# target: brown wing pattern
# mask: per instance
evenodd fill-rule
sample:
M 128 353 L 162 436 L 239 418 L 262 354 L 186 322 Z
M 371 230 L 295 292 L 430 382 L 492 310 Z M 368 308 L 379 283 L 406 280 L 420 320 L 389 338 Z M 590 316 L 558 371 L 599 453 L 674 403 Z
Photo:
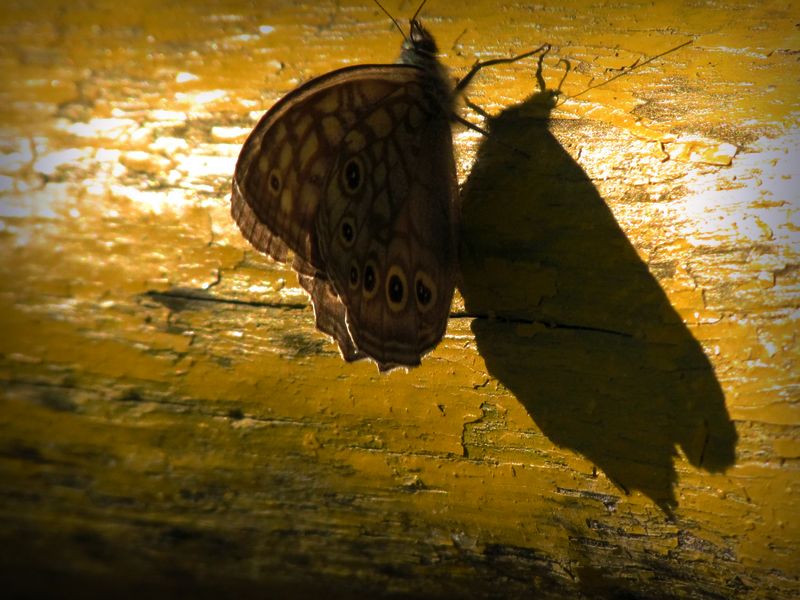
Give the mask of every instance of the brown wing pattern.
M 394 92 L 419 71 L 413 67 L 395 65 L 391 66 L 361 66 L 342 69 L 315 79 L 285 96 L 264 115 L 245 142 L 237 162 L 232 185 L 232 214 L 243 234 L 256 248 L 284 263 L 290 250 L 313 268 L 322 270 L 313 235 L 316 216 L 323 193 L 323 185 L 336 159 L 336 151 L 345 133 L 360 117 L 361 112 Z
M 455 213 L 457 186 L 449 118 L 421 79 L 412 81 L 366 111 L 345 133 L 327 182 L 317 221 L 319 251 L 335 289 L 345 306 L 348 330 L 356 346 L 377 361 L 380 368 L 418 365 L 421 356 L 439 342 L 445 330 L 453 294 L 456 265 Z
M 318 328 L 335 338 L 346 361 L 371 356 L 383 370 L 400 365 L 418 365 L 422 354 L 436 345 L 444 333 L 454 288 L 456 177 L 448 115 L 432 95 L 424 70 L 406 65 L 369 65 L 342 69 L 316 79 L 290 93 L 265 114 L 246 141 L 236 165 L 232 194 L 232 215 L 246 238 L 259 250 L 284 263 L 294 254 L 293 265 L 314 306 Z

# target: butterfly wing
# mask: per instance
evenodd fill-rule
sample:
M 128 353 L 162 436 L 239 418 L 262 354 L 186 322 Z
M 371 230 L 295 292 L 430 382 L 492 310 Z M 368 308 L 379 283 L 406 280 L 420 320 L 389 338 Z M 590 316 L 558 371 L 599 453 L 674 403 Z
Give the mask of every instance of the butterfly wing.
M 346 321 L 346 311 L 344 305 L 328 279 L 322 276 L 310 276 L 299 273 L 299 282 L 311 298 L 314 309 L 316 326 L 321 331 L 332 337 L 338 344 L 342 357 L 349 362 L 366 358 L 368 356 L 358 350 L 347 330 Z
M 440 341 L 445 331 L 455 285 L 457 213 L 457 184 L 449 116 L 425 70 L 404 70 L 409 75 L 401 88 L 377 102 L 365 105 L 360 116 L 347 127 L 326 182 L 317 220 L 318 248 L 333 286 L 345 307 L 347 328 L 355 346 L 375 360 L 381 370 L 419 364 L 421 356 Z
M 313 302 L 318 328 L 335 338 L 346 361 L 371 356 L 383 370 L 399 365 L 418 365 L 422 354 L 437 344 L 444 332 L 454 289 L 456 177 L 448 115 L 431 90 L 429 76 L 422 68 L 406 65 L 367 65 L 342 69 L 317 78 L 287 95 L 263 116 L 244 144 L 234 172 L 231 213 L 245 237 L 256 248 L 285 263 L 293 253 L 293 265 Z M 345 223 L 354 229 L 352 241 L 341 237 Z M 358 286 L 353 283 L 352 266 L 358 269 Z
M 287 262 L 291 251 L 295 256 L 294 267 L 301 272 L 313 275 L 317 271 L 324 271 L 316 246 L 314 227 L 326 180 L 336 160 L 336 153 L 344 135 L 360 117 L 364 109 L 396 91 L 416 68 L 397 65 L 365 65 L 341 69 L 315 79 L 289 93 L 266 112 L 245 142 L 238 158 L 233 178 L 231 212 L 243 235 L 254 247 L 281 262 Z

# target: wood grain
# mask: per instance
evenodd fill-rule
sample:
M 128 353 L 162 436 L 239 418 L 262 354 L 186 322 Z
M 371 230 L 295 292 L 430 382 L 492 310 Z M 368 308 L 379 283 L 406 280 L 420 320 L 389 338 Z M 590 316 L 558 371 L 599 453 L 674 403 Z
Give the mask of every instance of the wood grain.
M 551 42 L 537 85 L 536 60 L 484 70 L 467 92 L 488 118 L 465 108 L 464 115 L 491 132 L 488 138 L 455 128 L 463 200 L 462 281 L 444 342 L 416 370 L 380 376 L 373 364 L 344 364 L 332 343 L 314 329 L 312 311 L 292 272 L 249 249 L 229 216 L 230 177 L 242 141 L 264 109 L 303 80 L 346 64 L 394 61 L 401 39 L 371 3 L 158 3 L 136 0 L 123 4 L 10 3 L 0 16 L 0 333 L 0 574 L 8 590 L 19 595 L 264 595 L 280 597 L 500 597 L 793 598 L 800 592 L 800 423 L 797 368 L 798 264 L 798 10 L 784 3 L 594 5 L 578 0 L 541 5 L 431 2 L 422 12 L 455 76 L 466 72 L 477 57 L 505 56 Z M 693 43 L 595 89 L 591 86 L 688 40 Z M 400 18 L 414 12 L 407 3 L 387 7 Z

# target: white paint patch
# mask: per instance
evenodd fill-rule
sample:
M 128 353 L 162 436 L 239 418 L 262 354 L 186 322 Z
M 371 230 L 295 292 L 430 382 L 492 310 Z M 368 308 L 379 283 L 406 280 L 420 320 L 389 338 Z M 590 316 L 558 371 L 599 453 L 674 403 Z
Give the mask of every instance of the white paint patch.
M 86 122 L 73 123 L 64 127 L 66 132 L 79 137 L 117 139 L 133 130 L 137 129 L 139 126 L 137 122 L 131 119 L 123 118 L 96 118 Z
M 197 105 L 208 104 L 225 98 L 228 96 L 228 92 L 224 90 L 210 90 L 206 91 L 193 93 L 178 93 L 175 95 L 176 101 L 183 102 L 193 105 Z
M 211 132 L 212 137 L 216 140 L 225 141 L 239 140 L 245 138 L 253 128 L 221 126 L 213 126 Z
M 178 83 L 183 83 L 200 80 L 200 77 L 192 73 L 188 72 L 179 72 L 176 76 L 175 81 Z
M 35 171 L 43 175 L 52 176 L 60 168 L 66 166 L 75 167 L 83 160 L 87 158 L 92 151 L 88 148 L 84 149 L 71 148 L 46 154 L 34 162 L 33 167 Z
M 753 151 L 737 155 L 728 169 L 699 176 L 687 183 L 688 193 L 677 208 L 679 213 L 686 217 L 685 236 L 692 244 L 703 245 L 743 244 L 768 241 L 783 246 L 800 248 L 800 183 L 796 169 L 800 161 L 800 130 L 791 130 L 778 139 L 763 138 L 751 146 Z

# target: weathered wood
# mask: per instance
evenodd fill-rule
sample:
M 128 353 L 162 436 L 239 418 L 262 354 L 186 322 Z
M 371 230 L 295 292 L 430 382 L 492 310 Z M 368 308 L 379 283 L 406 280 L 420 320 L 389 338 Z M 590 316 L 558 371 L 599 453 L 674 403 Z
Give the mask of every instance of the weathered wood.
M 400 37 L 371 3 L 184 4 L 126 3 L 19 3 L 0 10 L 2 54 L 0 194 L 0 576 L 7 591 L 37 593 L 330 596 L 791 598 L 800 593 L 800 423 L 797 367 L 798 263 L 798 10 L 785 4 L 591 6 L 580 0 L 548 6 L 430 3 L 422 12 L 454 73 L 464 73 L 477 57 L 502 56 L 551 42 L 542 73 L 553 95 L 536 89 L 535 60 L 481 71 L 468 95 L 490 113 L 488 138 L 456 128 L 463 193 L 462 284 L 444 342 L 416 370 L 380 376 L 370 363 L 347 364 L 313 326 L 313 314 L 292 273 L 250 250 L 227 214 L 230 177 L 241 141 L 262 111 L 300 81 L 351 62 L 395 60 Z M 588 87 L 688 39 L 694 44 L 594 90 Z M 388 8 L 403 17 L 413 8 Z

